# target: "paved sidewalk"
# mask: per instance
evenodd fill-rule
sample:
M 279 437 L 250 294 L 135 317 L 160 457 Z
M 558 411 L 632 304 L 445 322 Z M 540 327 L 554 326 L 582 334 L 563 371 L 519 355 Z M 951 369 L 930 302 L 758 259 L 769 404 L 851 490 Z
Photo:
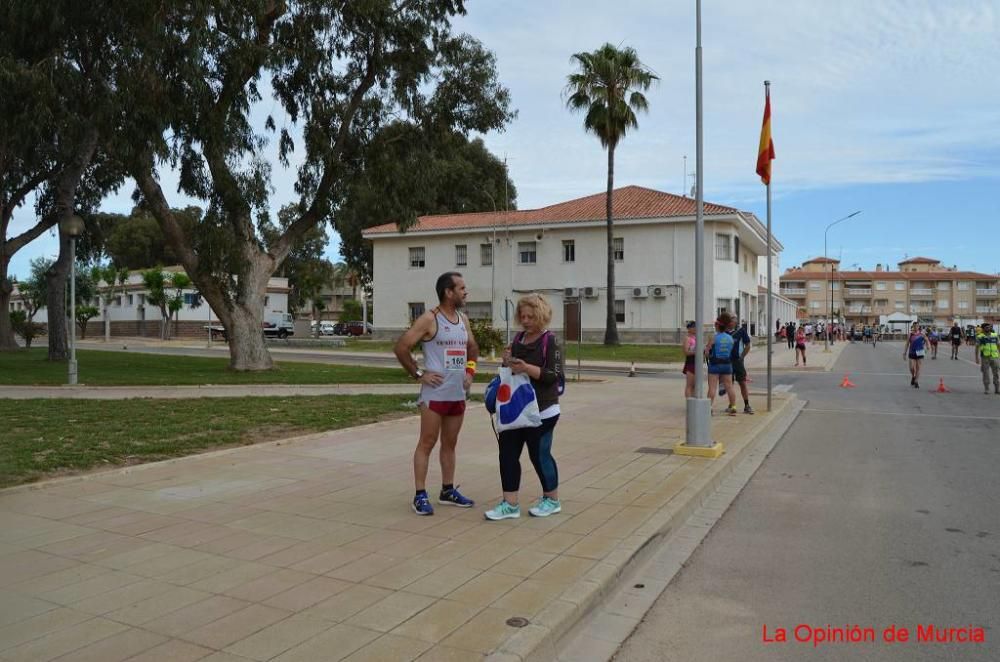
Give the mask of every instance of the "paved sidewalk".
M 16 386 L 0 385 L 0 399 L 32 399 L 36 398 L 51 399 L 55 398 L 107 400 L 137 398 L 170 399 L 263 396 L 294 396 L 381 394 L 413 394 L 416 399 L 417 391 L 413 383 L 396 384 L 298 385 L 272 384 L 241 385 L 159 386 L 91 386 L 85 385 L 67 386 Z M 477 383 L 471 389 L 472 393 L 483 394 L 486 384 Z
M 830 346 L 830 352 L 824 352 L 824 347 L 822 342 L 807 345 L 806 355 L 807 367 L 795 367 L 795 351 L 788 348 L 786 342 L 773 342 L 772 369 L 776 371 L 795 371 L 799 370 L 816 371 L 830 371 L 848 342 L 837 342 Z M 747 357 L 746 363 L 747 367 L 755 381 L 762 386 L 764 382 L 758 379 L 758 375 L 763 375 L 766 371 L 766 362 L 767 352 L 766 345 L 754 347 Z
M 438 505 L 434 517 L 419 518 L 410 511 L 416 419 L 410 418 L 49 483 L 0 491 L 0 660 L 205 661 L 294 660 L 520 660 L 541 653 L 605 593 L 644 546 L 687 517 L 774 415 L 713 418 L 715 438 L 726 444 L 727 454 L 717 460 L 635 452 L 642 446 L 666 451 L 682 438 L 684 404 L 679 383 L 640 378 L 570 385 L 556 433 L 555 452 L 562 480 L 563 513 L 547 518 L 487 523 L 481 513 L 500 496 L 495 441 L 483 407 L 471 405 L 459 449 L 458 477 L 464 493 L 478 500 L 475 510 Z M 522 500 L 526 504 L 540 494 L 536 478 L 525 456 Z M 790 395 L 776 395 L 776 411 L 790 404 Z M 429 479 L 432 488 L 440 481 L 435 457 Z M 515 615 L 530 623 L 519 629 L 506 624 Z

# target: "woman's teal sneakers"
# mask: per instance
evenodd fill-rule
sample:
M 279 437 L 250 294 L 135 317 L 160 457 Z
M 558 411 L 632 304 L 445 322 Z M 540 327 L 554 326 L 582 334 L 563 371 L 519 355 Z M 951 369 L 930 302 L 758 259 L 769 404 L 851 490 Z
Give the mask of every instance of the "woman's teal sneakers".
M 530 515 L 537 517 L 544 517 L 561 512 L 561 505 L 560 501 L 543 496 L 529 510 Z
M 485 518 L 491 520 L 515 519 L 520 517 L 520 509 L 519 505 L 514 505 L 510 504 L 503 499 L 495 508 L 484 513 Z

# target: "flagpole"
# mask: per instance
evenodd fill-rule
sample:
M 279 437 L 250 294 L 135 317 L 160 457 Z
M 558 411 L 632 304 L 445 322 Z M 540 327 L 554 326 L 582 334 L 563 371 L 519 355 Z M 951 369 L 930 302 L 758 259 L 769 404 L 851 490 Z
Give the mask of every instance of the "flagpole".
M 767 411 L 770 412 L 772 408 L 772 351 L 773 335 L 771 330 L 773 326 L 772 270 L 772 203 L 770 177 L 768 177 L 767 190 L 767 223 L 766 227 L 767 241 L 767 370 Z M 766 98 L 769 98 L 770 81 L 764 80 Z

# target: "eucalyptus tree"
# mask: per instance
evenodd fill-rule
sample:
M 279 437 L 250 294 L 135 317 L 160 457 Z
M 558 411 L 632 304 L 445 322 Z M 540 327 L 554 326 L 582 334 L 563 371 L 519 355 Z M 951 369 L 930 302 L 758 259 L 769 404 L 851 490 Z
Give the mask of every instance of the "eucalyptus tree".
M 349 182 L 358 172 L 370 143 L 381 127 L 396 118 L 467 132 L 501 129 L 511 117 L 508 91 L 498 82 L 494 57 L 476 39 L 451 33 L 451 19 L 465 11 L 464 0 L 201 0 L 163 17 L 165 47 L 153 50 L 142 65 L 134 68 L 130 87 L 143 90 L 149 101 L 132 112 L 124 158 L 148 208 L 159 221 L 168 243 L 228 331 L 233 370 L 266 370 L 273 365 L 260 332 L 266 284 L 307 231 L 333 217 Z M 270 175 L 277 168 L 293 169 L 298 210 L 293 221 L 269 242 L 262 234 L 275 184 Z M 205 202 L 206 212 L 192 230 L 185 230 L 175 217 L 161 182 L 162 169 L 176 165 L 181 192 Z M 272 140 L 277 142 L 277 158 L 271 159 L 267 150 Z
M 45 0 L 7 0 L 0 4 L 0 217 L 0 308 L 7 308 L 11 286 L 6 274 L 11 257 L 19 250 L 70 215 L 95 208 L 103 196 L 122 181 L 122 172 L 103 150 L 104 144 L 121 138 L 120 121 L 138 102 L 148 100 L 144 90 L 117 85 L 121 72 L 133 70 L 138 43 L 147 51 L 155 44 L 153 27 L 161 22 L 161 11 L 169 13 L 173 0 L 158 2 L 159 11 L 151 11 L 152 3 L 109 0 Z M 72 259 L 67 238 L 60 236 L 60 254 L 47 273 L 49 359 L 66 359 L 65 282 Z M 13 213 L 35 195 L 35 216 L 19 234 L 11 234 Z M 5 322 L 0 318 L 0 351 L 10 346 L 10 334 Z
M 635 50 L 628 47 L 619 49 L 609 43 L 592 52 L 581 52 L 573 55 L 571 60 L 579 69 L 570 75 L 564 92 L 569 110 L 585 112 L 584 129 L 596 135 L 608 154 L 606 209 L 607 247 L 607 297 L 605 345 L 617 345 L 619 340 L 615 315 L 615 276 L 613 222 L 614 157 L 616 147 L 630 129 L 638 128 L 636 113 L 648 110 L 648 103 L 643 93 L 659 78 L 641 63 Z

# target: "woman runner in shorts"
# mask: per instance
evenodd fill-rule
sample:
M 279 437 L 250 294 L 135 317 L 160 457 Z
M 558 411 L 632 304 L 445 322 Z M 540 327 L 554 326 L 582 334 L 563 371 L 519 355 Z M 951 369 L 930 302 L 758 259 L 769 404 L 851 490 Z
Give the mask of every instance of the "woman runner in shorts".
M 911 374 L 911 385 L 915 388 L 919 388 L 918 380 L 920 373 L 921 362 L 925 355 L 928 342 L 926 336 L 918 324 L 914 323 L 912 327 L 904 349 L 904 358 L 909 359 L 909 366 Z
M 690 398 L 695 397 L 695 359 L 696 343 L 697 339 L 696 334 L 696 323 L 690 320 L 687 324 L 687 336 L 685 340 L 684 350 L 685 354 L 685 362 L 682 372 L 685 376 L 685 398 Z
M 799 326 L 795 333 L 795 336 L 796 366 L 799 366 L 799 360 L 801 356 L 802 365 L 806 366 L 806 334 L 803 327 Z
M 932 327 L 928 335 L 931 351 L 931 356 L 932 360 L 936 360 L 938 351 L 938 347 L 940 338 L 940 334 L 936 327 Z

